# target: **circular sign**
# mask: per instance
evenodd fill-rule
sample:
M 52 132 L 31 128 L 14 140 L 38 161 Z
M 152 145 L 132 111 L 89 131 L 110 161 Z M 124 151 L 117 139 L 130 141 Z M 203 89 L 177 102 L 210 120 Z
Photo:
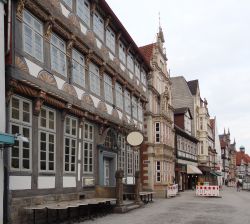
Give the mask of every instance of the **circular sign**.
M 132 146 L 139 146 L 143 141 L 143 135 L 139 132 L 135 131 L 130 133 L 129 133 L 127 137 L 127 142 Z

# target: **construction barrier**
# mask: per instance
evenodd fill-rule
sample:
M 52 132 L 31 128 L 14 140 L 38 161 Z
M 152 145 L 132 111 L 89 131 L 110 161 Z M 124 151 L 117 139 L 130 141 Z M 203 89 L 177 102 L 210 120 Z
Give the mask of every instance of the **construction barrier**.
M 242 188 L 244 190 L 250 190 L 250 183 L 245 183 L 244 181 Z
M 176 185 L 168 186 L 167 189 L 167 197 L 175 197 L 177 195 L 178 191 L 178 184 L 174 184 Z
M 219 186 L 196 186 L 196 196 L 202 196 L 213 197 L 217 197 L 221 196 L 219 194 Z

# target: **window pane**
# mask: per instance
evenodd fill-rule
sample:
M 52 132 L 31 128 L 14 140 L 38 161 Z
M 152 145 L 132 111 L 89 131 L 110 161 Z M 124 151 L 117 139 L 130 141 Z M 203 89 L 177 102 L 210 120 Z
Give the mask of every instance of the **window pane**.
M 12 158 L 11 163 L 12 168 L 18 169 L 19 167 L 19 159 Z

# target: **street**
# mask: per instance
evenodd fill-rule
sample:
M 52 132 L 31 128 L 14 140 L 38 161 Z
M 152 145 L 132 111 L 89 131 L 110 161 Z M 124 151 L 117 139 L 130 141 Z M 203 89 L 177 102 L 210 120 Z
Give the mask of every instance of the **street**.
M 170 199 L 158 199 L 154 200 L 154 203 L 147 204 L 144 208 L 137 209 L 125 214 L 112 214 L 105 217 L 96 219 L 93 221 L 85 221 L 84 224 L 161 224 L 232 224 L 250 224 L 250 218 L 249 212 L 250 204 L 250 192 L 242 191 L 237 193 L 235 188 L 230 188 L 224 187 L 224 188 L 221 194 L 223 198 L 213 198 L 195 197 L 195 191 L 188 191 L 181 193 L 178 197 Z

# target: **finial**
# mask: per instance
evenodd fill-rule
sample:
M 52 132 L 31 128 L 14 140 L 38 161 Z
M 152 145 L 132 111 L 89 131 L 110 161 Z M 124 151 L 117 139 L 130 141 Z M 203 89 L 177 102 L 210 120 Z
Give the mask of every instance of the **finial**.
M 161 26 L 161 21 L 160 12 L 158 13 L 159 17 L 159 30 Z
M 224 136 L 226 134 L 225 127 L 224 129 Z
M 228 127 L 228 134 L 230 134 L 230 131 Z

